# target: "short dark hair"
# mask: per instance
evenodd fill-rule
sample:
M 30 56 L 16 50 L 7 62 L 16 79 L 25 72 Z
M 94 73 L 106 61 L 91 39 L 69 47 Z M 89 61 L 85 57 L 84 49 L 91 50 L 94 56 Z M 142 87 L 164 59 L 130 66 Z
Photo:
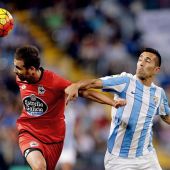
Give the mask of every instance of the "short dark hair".
M 144 48 L 141 52 L 141 53 L 145 52 L 149 52 L 155 54 L 157 57 L 157 64 L 156 62 L 157 66 L 159 66 L 160 68 L 161 64 L 161 59 L 162 61 L 160 53 L 155 49 L 151 48 Z
M 30 68 L 32 66 L 36 68 L 37 69 L 39 69 L 40 65 L 40 60 L 38 47 L 37 49 L 35 46 L 31 45 L 26 45 L 22 47 L 16 49 L 15 56 L 14 54 L 15 59 L 19 60 L 23 60 L 24 64 L 25 69 L 26 68 Z

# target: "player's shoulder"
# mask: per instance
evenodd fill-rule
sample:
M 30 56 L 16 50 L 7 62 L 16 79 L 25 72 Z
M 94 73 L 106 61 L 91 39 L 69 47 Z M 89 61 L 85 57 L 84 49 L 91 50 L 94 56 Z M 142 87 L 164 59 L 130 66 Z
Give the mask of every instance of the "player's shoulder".
M 116 75 L 112 75 L 112 77 L 118 77 L 128 79 L 134 79 L 134 75 L 130 73 L 124 72 L 121 73 Z
M 43 78 L 47 83 L 47 81 L 50 82 L 48 81 L 52 82 L 53 80 L 54 75 L 52 71 L 45 69 L 44 68 L 43 74 Z
M 159 86 L 154 83 L 152 83 L 152 87 L 156 89 L 158 92 L 159 90 L 161 94 L 165 94 L 165 92 L 163 88 Z
M 122 83 L 129 83 L 134 80 L 135 82 L 135 80 L 134 76 L 130 73 L 122 72 L 123 73 L 119 74 L 107 76 L 100 78 L 102 81 L 108 82 L 112 81 L 110 82 L 114 81 L 117 82 L 121 84 Z
M 134 75 L 130 73 L 124 72 L 123 72 L 119 75 L 123 77 L 124 76 L 125 77 L 134 78 Z
M 157 86 L 154 82 L 150 85 L 153 87 L 160 90 L 163 90 L 163 88 L 158 85 Z
M 52 81 L 54 79 L 56 79 L 60 77 L 58 74 L 53 71 L 47 69 L 43 71 L 45 72 L 44 73 L 46 78 L 51 80 Z
M 108 76 L 102 77 L 99 79 L 106 80 L 112 78 L 118 78 L 123 79 L 121 78 L 129 79 L 133 79 L 134 77 L 135 76 L 130 73 L 124 72 L 122 72 L 122 73 Z
M 61 83 L 71 84 L 71 82 L 62 76 L 57 73 L 53 71 L 47 70 L 45 70 L 45 74 L 46 80 L 49 80 L 47 81 L 51 84 L 55 83 L 54 84 L 58 83 L 56 84 Z

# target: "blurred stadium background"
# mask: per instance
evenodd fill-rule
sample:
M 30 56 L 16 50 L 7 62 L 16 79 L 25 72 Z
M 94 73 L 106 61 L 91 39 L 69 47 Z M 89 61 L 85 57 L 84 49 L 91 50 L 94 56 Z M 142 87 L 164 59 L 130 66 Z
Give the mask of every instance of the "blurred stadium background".
M 93 77 L 99 77 L 107 75 L 119 73 L 123 71 L 135 73 L 136 62 L 140 49 L 144 47 L 152 47 L 159 50 L 163 59 L 162 71 L 155 81 L 165 89 L 170 100 L 170 69 L 169 65 L 170 61 L 170 50 L 169 46 L 170 42 L 170 0 L 42 0 L 32 0 L 28 1 L 18 0 L 0 0 L 0 7 L 6 9 L 11 12 L 15 21 L 15 25 L 14 29 L 9 36 L 0 39 L 0 138 L 0 170 L 22 170 L 27 169 L 25 161 L 22 157 L 17 144 L 17 134 L 15 126 L 15 122 L 20 113 L 21 107 L 18 89 L 15 83 L 15 77 L 12 71 L 13 54 L 16 48 L 24 44 L 34 44 L 40 48 L 44 67 L 48 68 L 73 81 Z M 77 160 L 74 170 L 104 170 L 103 161 L 110 122 L 109 107 L 88 101 L 80 98 L 78 101 L 74 103 L 75 113 L 77 116 L 75 136 L 76 138 Z M 154 126 L 154 142 L 161 165 L 164 170 L 170 170 L 170 126 L 166 125 L 157 117 Z

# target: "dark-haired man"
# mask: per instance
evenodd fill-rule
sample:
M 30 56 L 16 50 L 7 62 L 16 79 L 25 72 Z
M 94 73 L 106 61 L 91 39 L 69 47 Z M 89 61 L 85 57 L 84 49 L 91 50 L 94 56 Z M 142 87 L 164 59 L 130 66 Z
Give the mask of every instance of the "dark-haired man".
M 19 87 L 22 100 L 23 104 L 23 108 L 21 116 L 17 119 L 17 126 L 19 133 L 19 145 L 21 150 L 27 161 L 33 170 L 54 170 L 57 162 L 59 158 L 63 147 L 63 143 L 65 135 L 65 123 L 64 119 L 65 97 L 65 93 L 64 89 L 71 84 L 71 82 L 48 70 L 44 70 L 40 65 L 39 51 L 35 46 L 28 45 L 17 49 L 14 56 L 14 71 L 16 74 L 16 80 Z M 92 91 L 87 91 L 82 93 L 82 95 L 87 96 L 92 99 L 98 102 L 108 104 L 117 107 L 124 105 L 124 101 L 114 101 L 102 94 Z
M 78 91 L 82 89 L 98 88 L 111 93 L 115 93 L 121 98 L 125 99 L 127 102 L 126 106 L 117 109 L 113 108 L 112 111 L 112 118 L 110 132 L 107 144 L 107 149 L 105 157 L 105 169 L 108 170 L 161 170 L 154 148 L 152 144 L 152 129 L 153 119 L 155 115 L 160 115 L 163 120 L 170 125 L 170 109 L 168 105 L 168 101 L 164 91 L 161 87 L 156 86 L 153 82 L 154 78 L 158 73 L 160 69 L 161 63 L 161 57 L 158 51 L 154 49 L 150 48 L 145 48 L 141 53 L 138 60 L 137 65 L 136 74 L 134 75 L 127 73 L 123 73 L 119 75 L 108 76 L 99 79 L 95 79 L 82 81 L 75 83 L 70 86 L 66 88 L 67 101 L 74 99 L 78 96 Z

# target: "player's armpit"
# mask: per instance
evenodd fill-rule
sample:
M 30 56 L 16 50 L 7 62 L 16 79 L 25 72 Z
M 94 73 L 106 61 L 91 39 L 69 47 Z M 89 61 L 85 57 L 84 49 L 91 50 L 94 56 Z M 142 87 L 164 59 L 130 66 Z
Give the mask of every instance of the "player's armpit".
M 122 106 L 126 105 L 126 101 L 123 99 L 119 99 L 115 100 L 114 101 L 113 96 L 109 96 L 104 94 L 104 93 L 92 90 L 79 90 L 79 95 L 82 97 L 86 97 L 84 98 L 91 99 L 91 100 L 102 104 L 106 104 L 117 108 Z
M 170 115 L 162 115 L 160 116 L 163 121 L 170 125 Z

